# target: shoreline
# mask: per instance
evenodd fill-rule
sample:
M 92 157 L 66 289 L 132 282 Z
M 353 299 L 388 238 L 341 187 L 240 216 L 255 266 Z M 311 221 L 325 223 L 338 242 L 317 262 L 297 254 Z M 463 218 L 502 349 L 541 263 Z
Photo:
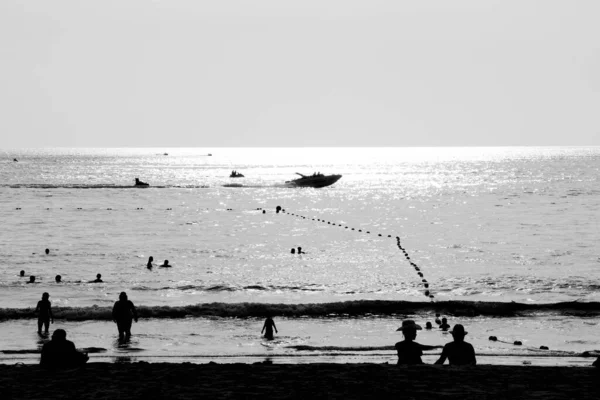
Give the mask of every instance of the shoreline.
M 153 363 L 139 362 L 130 364 L 91 363 L 81 368 L 49 371 L 37 365 L 0 365 L 0 394 L 3 399 L 47 399 L 160 398 L 184 399 L 201 397 L 214 398 L 253 398 L 264 396 L 275 399 L 304 397 L 315 398 L 386 398 L 390 397 L 419 398 L 501 399 L 508 398 L 545 399 L 600 399 L 600 370 L 592 367 L 560 367 L 483 365 L 458 367 L 433 365 L 401 366 L 390 364 L 275 364 L 265 363 L 243 364 L 229 364 Z

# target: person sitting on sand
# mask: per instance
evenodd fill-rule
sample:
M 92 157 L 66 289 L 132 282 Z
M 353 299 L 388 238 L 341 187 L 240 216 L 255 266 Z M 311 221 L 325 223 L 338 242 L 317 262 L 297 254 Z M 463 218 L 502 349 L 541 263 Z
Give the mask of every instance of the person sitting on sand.
M 405 339 L 395 344 L 398 355 L 398 365 L 404 365 L 423 364 L 421 357 L 423 350 L 430 350 L 440 348 L 443 346 L 433 346 L 423 345 L 416 342 L 414 340 L 417 334 L 417 330 L 422 330 L 421 326 L 417 324 L 412 320 L 405 320 L 397 331 L 402 331 L 403 335 Z
M 148 261 L 147 266 L 148 269 L 152 269 L 153 268 L 152 261 L 153 263 L 153 258 L 154 257 L 150 256 Z
M 273 340 L 274 336 L 273 333 L 273 329 L 275 329 L 275 332 L 278 333 L 277 329 L 273 320 L 269 314 L 266 319 L 262 328 L 261 333 L 265 332 L 264 337 L 269 340 Z
M 53 333 L 52 340 L 44 344 L 42 348 L 40 364 L 45 367 L 64 367 L 69 368 L 81 366 L 89 360 L 87 353 L 82 353 L 77 351 L 73 342 L 66 339 L 66 331 L 62 329 L 56 329 Z
M 103 283 L 103 280 L 101 278 L 101 274 L 97 274 L 96 277 L 96 279 L 92 281 L 89 282 L 91 283 Z
M 117 325 L 120 339 L 131 337 L 131 329 L 132 321 L 138 322 L 137 310 L 132 302 L 128 300 L 127 294 L 125 292 L 121 292 L 118 301 L 114 305 L 112 312 L 112 316 L 113 320 Z
M 162 267 L 171 267 L 173 266 L 169 265 L 169 261 L 167 260 L 165 260 L 163 264 L 164 265 L 159 266 Z
M 443 317 L 445 318 L 442 318 L 441 323 L 439 326 L 440 329 L 444 331 L 447 331 L 450 327 L 450 326 L 447 322 L 447 318 Z
M 44 292 L 41 300 L 37 304 L 35 311 L 38 315 L 38 333 L 41 334 L 42 325 L 44 326 L 46 335 L 49 330 L 49 324 L 54 322 L 51 307 L 51 303 L 49 300 L 49 293 Z
M 464 337 L 468 332 L 465 331 L 464 326 L 460 324 L 456 324 L 450 333 L 452 334 L 454 341 L 446 344 L 439 359 L 434 364 L 443 364 L 447 358 L 450 365 L 476 365 L 476 360 L 474 348 L 471 344 L 464 341 Z

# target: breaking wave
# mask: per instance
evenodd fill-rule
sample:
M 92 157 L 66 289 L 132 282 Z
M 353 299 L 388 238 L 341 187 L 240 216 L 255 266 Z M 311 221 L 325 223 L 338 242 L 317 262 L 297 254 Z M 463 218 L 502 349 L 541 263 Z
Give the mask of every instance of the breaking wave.
M 600 315 L 600 302 L 568 302 L 541 304 L 526 304 L 522 303 L 457 301 L 435 302 L 423 302 L 368 300 L 351 301 L 328 303 L 286 304 L 256 303 L 224 303 L 220 302 L 181 306 L 138 306 L 138 313 L 141 318 L 154 318 L 171 319 L 201 317 L 229 317 L 240 318 L 263 317 L 267 315 L 290 317 L 334 317 L 348 318 L 357 317 L 409 315 L 432 311 L 454 316 L 486 316 L 509 317 L 543 313 L 584 317 Z M 93 320 L 112 320 L 111 307 L 90 306 L 92 307 L 57 307 L 53 310 L 55 318 L 74 321 Z M 0 320 L 31 319 L 34 314 L 32 308 L 15 309 L 0 308 Z

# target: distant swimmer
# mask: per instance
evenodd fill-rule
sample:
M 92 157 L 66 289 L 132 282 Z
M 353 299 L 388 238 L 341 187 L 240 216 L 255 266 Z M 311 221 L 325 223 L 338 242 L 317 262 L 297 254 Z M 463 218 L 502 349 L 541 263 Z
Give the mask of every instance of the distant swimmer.
M 162 267 L 171 267 L 173 266 L 169 265 L 169 261 L 167 260 L 165 260 L 163 264 L 164 265 L 159 266 Z
M 291 254 L 295 254 L 296 253 L 296 249 L 294 248 L 291 249 Z
M 153 258 L 154 257 L 150 256 L 148 261 L 147 266 L 148 269 L 152 269 L 153 268 L 152 261 L 153 263 Z
M 55 280 L 56 283 L 60 283 L 62 282 L 62 278 L 61 275 L 56 275 Z
M 18 161 L 15 157 L 13 160 L 14 162 L 18 162 Z
M 32 274 L 29 278 L 29 281 L 26 283 L 35 283 L 36 277 L 33 275 Z
M 432 329 L 432 323 L 428 321 L 427 323 L 426 321 L 426 324 L 425 329 L 430 330 Z
M 45 329 L 45 333 L 48 333 L 49 329 L 49 324 L 54 322 L 53 320 L 53 316 L 51 308 L 51 302 L 48 300 L 50 295 L 46 292 L 44 292 L 41 300 L 37 304 L 35 311 L 38 315 L 38 333 L 41 334 L 42 325 Z
M 149 184 L 145 182 L 140 181 L 138 178 L 135 178 L 135 186 L 149 186 Z
M 297 249 L 297 253 L 300 254 L 306 254 L 306 253 L 302 251 L 302 247 L 298 247 Z
M 25 271 L 23 270 L 21 270 L 19 274 L 20 277 L 24 277 L 25 275 Z
M 441 320 L 441 324 L 439 326 L 440 329 L 444 331 L 447 331 L 450 327 L 450 326 L 447 322 L 447 318 L 442 318 Z
M 273 340 L 274 337 L 273 332 L 273 328 L 277 334 L 278 333 L 277 329 L 273 320 L 269 314 L 266 319 L 262 328 L 261 333 L 265 332 L 264 337 L 269 340 Z
M 115 302 L 112 312 L 113 321 L 117 324 L 120 339 L 129 338 L 131 335 L 131 329 L 132 321 L 138 322 L 137 310 L 132 302 L 128 300 L 127 294 L 125 292 L 121 292 L 118 301 Z
M 103 280 L 101 278 L 101 274 L 97 274 L 95 280 L 88 282 L 91 283 L 103 283 Z
M 50 251 L 47 247 L 45 250 L 45 254 L 48 255 Z

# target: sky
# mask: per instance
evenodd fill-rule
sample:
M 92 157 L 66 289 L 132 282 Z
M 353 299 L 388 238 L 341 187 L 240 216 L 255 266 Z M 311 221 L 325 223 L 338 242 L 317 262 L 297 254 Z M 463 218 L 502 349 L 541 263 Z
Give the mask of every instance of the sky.
M 147 0 L 0 0 L 0 148 L 39 147 L 160 147 L 489 146 L 600 146 L 600 1 L 554 0 L 433 0 L 405 1 L 351 0 L 257 1 Z

